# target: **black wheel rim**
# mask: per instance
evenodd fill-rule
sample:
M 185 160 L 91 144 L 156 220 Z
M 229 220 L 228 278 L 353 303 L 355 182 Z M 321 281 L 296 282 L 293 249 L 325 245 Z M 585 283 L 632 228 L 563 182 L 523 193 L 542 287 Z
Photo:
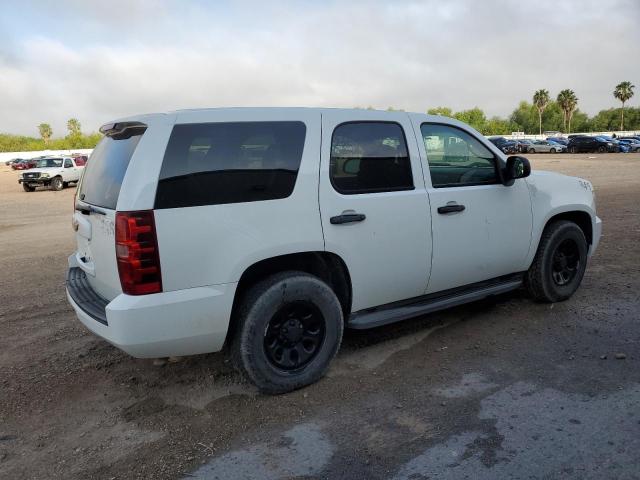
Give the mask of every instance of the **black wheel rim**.
M 555 283 L 560 286 L 566 285 L 573 281 L 579 271 L 580 263 L 580 255 L 577 243 L 571 239 L 564 239 L 556 249 L 553 256 L 552 265 L 552 276 Z
M 316 357 L 322 346 L 325 335 L 325 324 L 324 317 L 316 306 L 308 302 L 293 302 L 285 305 L 279 309 L 269 322 L 265 331 L 264 342 L 265 353 L 270 363 L 277 368 L 288 371 L 293 371 L 301 369 L 307 365 Z

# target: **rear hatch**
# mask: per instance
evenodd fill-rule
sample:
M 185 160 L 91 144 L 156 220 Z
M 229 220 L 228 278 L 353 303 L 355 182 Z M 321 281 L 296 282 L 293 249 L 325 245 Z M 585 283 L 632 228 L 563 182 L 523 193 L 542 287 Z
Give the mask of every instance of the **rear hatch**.
M 87 275 L 87 280 L 95 291 L 105 299 L 111 300 L 122 292 L 118 270 L 115 247 L 115 226 L 116 208 L 121 186 L 132 156 L 140 140 L 146 129 L 146 125 L 138 122 L 128 122 L 105 125 L 100 130 L 106 135 L 95 148 L 84 170 L 75 201 L 74 223 L 77 227 L 76 239 L 77 243 L 76 258 L 79 266 Z

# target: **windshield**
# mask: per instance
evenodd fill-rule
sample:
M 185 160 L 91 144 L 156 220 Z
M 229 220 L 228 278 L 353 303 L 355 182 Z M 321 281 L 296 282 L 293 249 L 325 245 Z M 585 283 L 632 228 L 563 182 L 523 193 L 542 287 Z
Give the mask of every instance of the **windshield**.
M 43 159 L 37 160 L 36 164 L 36 168 L 42 168 L 61 167 L 63 162 L 64 161 L 60 158 L 46 158 L 48 159 Z

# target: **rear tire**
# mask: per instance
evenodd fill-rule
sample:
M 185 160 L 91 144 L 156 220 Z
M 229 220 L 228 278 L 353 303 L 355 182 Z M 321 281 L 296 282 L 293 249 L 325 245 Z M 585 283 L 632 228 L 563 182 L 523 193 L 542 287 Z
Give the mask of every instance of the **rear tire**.
M 545 302 L 556 302 L 565 300 L 572 296 L 579 286 L 586 270 L 588 246 L 583 232 L 576 223 L 564 220 L 560 220 L 547 225 L 544 231 L 534 260 L 525 277 L 525 284 L 529 293 L 536 301 Z
M 231 354 L 235 365 L 245 375 L 264 393 L 277 394 L 295 390 L 315 382 L 324 376 L 341 343 L 343 331 L 343 315 L 341 305 L 332 289 L 317 277 L 301 272 L 290 271 L 279 273 L 269 277 L 250 288 L 240 303 L 235 318 L 236 328 L 231 345 Z
M 35 187 L 33 187 L 27 184 L 24 183 L 22 184 L 24 191 L 29 192 L 33 192 L 35 191 Z
M 64 187 L 64 183 L 61 177 L 54 177 L 51 181 L 50 185 L 53 190 L 56 191 L 61 191 Z

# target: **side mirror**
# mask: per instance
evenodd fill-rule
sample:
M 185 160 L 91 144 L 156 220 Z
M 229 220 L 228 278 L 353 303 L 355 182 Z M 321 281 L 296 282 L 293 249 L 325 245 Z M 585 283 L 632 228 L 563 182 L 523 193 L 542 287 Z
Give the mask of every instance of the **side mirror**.
M 503 180 L 504 186 L 511 186 L 514 182 L 515 179 L 524 178 L 530 175 L 531 171 L 530 163 L 527 158 L 520 156 L 510 156 L 507 160 L 506 166 L 504 170 Z

